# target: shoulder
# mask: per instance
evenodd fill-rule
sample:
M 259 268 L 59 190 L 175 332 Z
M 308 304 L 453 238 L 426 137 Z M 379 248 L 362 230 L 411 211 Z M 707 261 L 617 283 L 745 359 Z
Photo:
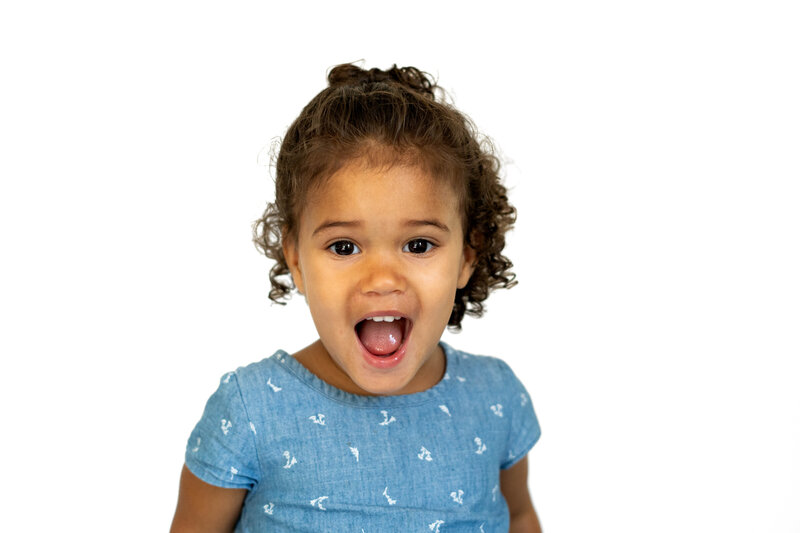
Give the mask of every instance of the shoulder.
M 474 354 L 445 345 L 443 347 L 448 351 L 453 362 L 453 372 L 456 378 L 468 379 L 476 384 L 481 384 L 489 388 L 507 387 L 509 383 L 518 381 L 513 371 L 507 363 L 498 357 L 491 355 Z
M 274 354 L 259 361 L 253 362 L 237 368 L 222 375 L 220 379 L 221 383 L 236 383 L 244 391 L 253 388 L 262 389 L 264 383 L 270 379 L 276 372 L 280 371 L 282 358 L 286 357 L 286 353 L 281 350 L 277 350 Z
M 281 390 L 272 384 L 286 382 L 281 375 L 285 370 L 280 358 L 287 356 L 280 350 L 271 356 L 224 373 L 219 379 L 219 386 L 210 399 L 212 404 L 243 410 L 250 419 L 258 413 L 259 407 L 265 405 L 267 391 Z

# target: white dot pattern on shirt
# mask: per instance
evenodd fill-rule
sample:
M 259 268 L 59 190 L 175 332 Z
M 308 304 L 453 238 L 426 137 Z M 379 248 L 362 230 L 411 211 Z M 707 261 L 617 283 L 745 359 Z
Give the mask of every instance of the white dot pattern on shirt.
M 327 510 L 326 506 L 329 495 L 323 495 L 308 501 L 312 506 L 323 511 Z M 450 498 L 455 504 L 463 505 L 465 493 L 461 488 L 449 493 Z M 388 426 L 398 420 L 386 410 L 380 410 L 383 420 L 377 423 L 381 426 Z M 424 462 L 433 462 L 433 455 L 425 446 L 421 446 L 417 457 Z M 475 454 L 481 455 L 487 451 L 487 447 L 480 437 L 476 436 L 473 440 L 475 447 Z M 283 452 L 286 462 L 283 468 L 290 469 L 297 463 L 297 459 L 288 450 Z M 313 423 L 322 426 L 326 425 L 325 415 L 320 413 L 308 417 Z M 503 417 L 503 406 L 499 402 L 489 406 L 493 414 L 500 418 Z M 224 435 L 228 435 L 233 425 L 230 420 L 222 419 L 220 427 Z M 440 519 L 428 524 L 428 528 L 433 532 L 438 533 L 445 522 Z M 388 486 L 384 488 L 383 494 L 389 505 L 395 505 L 398 500 L 388 495 Z M 265 514 L 272 515 L 276 511 L 273 501 L 263 506 Z M 280 392 L 283 388 L 271 382 L 271 378 L 266 382 L 273 393 Z M 351 446 L 347 446 L 357 462 L 359 462 L 360 456 L 358 448 Z M 446 404 L 438 405 L 438 409 L 449 417 L 453 417 Z M 500 486 L 496 485 L 491 490 L 492 502 L 496 501 Z M 230 466 L 230 481 L 240 472 L 236 467 Z M 529 400 L 526 394 L 520 393 L 520 405 L 525 406 Z M 235 372 L 230 372 L 224 376 L 223 383 L 229 383 Z M 198 437 L 196 446 L 191 451 L 197 452 L 202 441 Z M 255 425 L 249 421 L 249 426 L 254 435 L 257 434 Z M 467 381 L 463 376 L 455 376 L 461 384 Z M 516 456 L 509 450 L 508 460 L 513 460 Z M 285 358 L 279 355 L 278 360 L 285 364 Z M 447 381 L 450 377 L 447 372 L 443 378 Z M 483 522 L 480 526 L 480 531 L 483 531 Z

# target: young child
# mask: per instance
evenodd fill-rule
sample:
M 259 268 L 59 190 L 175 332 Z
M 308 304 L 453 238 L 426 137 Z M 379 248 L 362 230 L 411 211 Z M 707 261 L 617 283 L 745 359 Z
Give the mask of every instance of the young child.
M 276 200 L 254 226 L 255 242 L 272 260 L 270 299 L 281 302 L 295 289 L 306 298 L 320 340 L 292 355 L 280 350 L 270 357 L 224 375 L 188 441 L 173 532 L 280 532 L 541 531 L 528 493 L 526 455 L 541 434 L 529 395 L 506 363 L 493 357 L 470 355 L 439 341 L 446 325 L 457 330 L 465 313 L 480 317 L 483 303 L 492 289 L 514 285 L 510 261 L 500 254 L 516 214 L 498 177 L 499 161 L 468 118 L 440 99 L 441 92 L 428 75 L 413 67 L 363 70 L 349 63 L 331 69 L 327 87 L 305 107 L 284 137 L 276 162 Z

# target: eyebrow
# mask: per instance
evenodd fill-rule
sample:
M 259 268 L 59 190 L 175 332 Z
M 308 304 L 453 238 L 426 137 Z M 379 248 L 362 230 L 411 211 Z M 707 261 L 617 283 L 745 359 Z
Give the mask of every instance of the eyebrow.
M 320 232 L 330 228 L 339 227 L 358 227 L 362 225 L 361 221 L 335 221 L 326 221 L 321 224 L 313 231 L 312 236 L 313 236 Z
M 312 236 L 327 229 L 338 227 L 347 227 L 345 228 L 359 227 L 363 226 L 363 221 L 357 220 L 351 220 L 347 221 L 343 220 L 330 220 L 322 223 L 313 231 Z M 437 228 L 449 234 L 450 230 L 446 224 L 435 219 L 410 219 L 403 222 L 403 225 L 409 227 L 432 226 Z
M 451 232 L 446 224 L 435 219 L 422 219 L 418 220 L 414 220 L 406 220 L 404 225 L 413 227 L 426 226 L 433 226 L 447 233 Z

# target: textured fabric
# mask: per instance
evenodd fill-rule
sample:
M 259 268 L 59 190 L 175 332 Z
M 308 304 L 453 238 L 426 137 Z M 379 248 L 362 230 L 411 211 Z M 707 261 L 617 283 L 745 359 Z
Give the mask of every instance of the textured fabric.
M 371 533 L 395 531 L 446 532 L 507 532 L 509 523 L 508 509 L 499 487 L 499 472 L 523 458 L 541 435 L 529 394 L 504 361 L 493 357 L 469 355 L 441 342 L 446 356 L 446 375 L 437 385 L 421 393 L 393 396 L 359 396 L 342 391 L 320 380 L 284 351 L 224 375 L 188 441 L 185 464 L 198 478 L 216 486 L 249 489 L 236 532 L 308 532 L 347 531 Z

